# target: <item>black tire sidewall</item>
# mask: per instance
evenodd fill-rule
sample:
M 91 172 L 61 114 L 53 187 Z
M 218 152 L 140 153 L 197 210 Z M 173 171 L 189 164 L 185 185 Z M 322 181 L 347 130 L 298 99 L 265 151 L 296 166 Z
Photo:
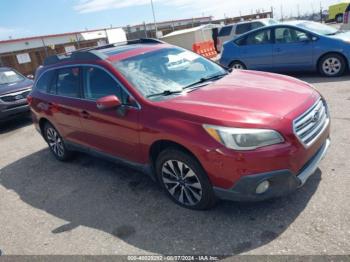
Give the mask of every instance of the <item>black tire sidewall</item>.
M 171 200 L 177 204 L 183 207 L 191 209 L 200 210 L 205 210 L 210 208 L 214 206 L 216 202 L 216 198 L 214 193 L 213 188 L 205 172 L 201 166 L 198 161 L 188 154 L 181 151 L 177 149 L 167 149 L 160 153 L 155 163 L 155 167 L 157 178 L 161 186 Z M 177 160 L 183 162 L 193 170 L 197 176 L 202 187 L 202 198 L 199 203 L 193 206 L 184 205 L 176 200 L 168 191 L 162 179 L 162 167 L 164 163 L 169 160 Z
M 319 71 L 323 76 L 330 77 L 338 77 L 344 75 L 345 72 L 347 68 L 347 65 L 345 60 L 341 55 L 335 54 L 330 54 L 323 56 L 319 63 L 318 68 L 319 66 Z M 342 68 L 341 69 L 338 74 L 333 75 L 329 75 L 325 72 L 323 70 L 323 65 L 324 61 L 332 57 L 335 58 L 339 59 L 339 60 L 341 63 Z
M 51 124 L 50 123 L 46 123 L 44 127 L 44 135 L 45 141 L 46 141 L 48 145 L 50 150 L 55 157 L 57 159 L 61 161 L 67 161 L 71 156 L 71 152 L 67 150 L 66 146 L 65 145 L 64 141 L 62 137 L 55 127 Z M 55 130 L 60 138 L 61 138 L 63 146 L 63 151 L 64 149 L 63 155 L 62 157 L 56 154 L 53 150 L 49 144 L 47 136 L 47 129 L 50 128 L 51 128 Z
M 241 70 L 246 70 L 247 68 L 242 62 L 238 61 L 233 61 L 232 63 L 231 61 L 229 68 L 233 69 L 238 70 L 233 67 L 234 64 L 238 64 L 242 66 L 242 69 L 238 69 Z
M 337 23 L 343 23 L 344 19 L 343 14 L 339 14 L 341 15 L 337 15 L 335 20 L 336 20 Z

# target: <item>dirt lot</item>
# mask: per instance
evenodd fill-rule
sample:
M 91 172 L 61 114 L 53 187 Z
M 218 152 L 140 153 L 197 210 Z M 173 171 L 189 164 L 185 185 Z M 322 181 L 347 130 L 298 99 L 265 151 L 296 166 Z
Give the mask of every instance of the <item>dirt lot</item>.
M 314 84 L 328 100 L 332 117 L 332 146 L 317 172 L 313 175 L 304 187 L 286 198 L 255 204 L 221 203 L 213 210 L 202 212 L 190 211 L 177 206 L 170 201 L 150 179 L 128 168 L 116 165 L 90 156 L 80 155 L 71 163 L 60 163 L 51 156 L 45 143 L 28 120 L 18 119 L 0 127 L 0 248 L 4 254 L 192 254 L 230 255 L 242 253 L 251 254 L 350 254 L 350 77 L 327 79 L 312 75 L 304 75 L 299 77 Z

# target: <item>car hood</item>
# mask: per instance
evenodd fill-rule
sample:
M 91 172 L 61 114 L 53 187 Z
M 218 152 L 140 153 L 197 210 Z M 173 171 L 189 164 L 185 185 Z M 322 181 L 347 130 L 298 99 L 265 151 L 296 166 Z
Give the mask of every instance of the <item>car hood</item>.
M 224 124 L 230 126 L 238 126 L 245 127 L 261 125 L 265 127 L 272 126 L 286 118 L 293 119 L 307 110 L 320 97 L 319 93 L 308 84 L 302 81 L 289 77 L 276 74 L 267 73 L 252 71 L 242 71 L 236 70 L 227 76 L 217 81 L 188 93 L 162 102 L 158 102 L 158 106 L 192 115 L 197 117 L 199 116 L 208 124 Z
M 29 79 L 26 79 L 20 82 L 15 83 L 7 84 L 0 85 L 0 95 L 4 95 L 6 94 L 15 92 L 27 89 L 32 87 L 33 83 L 33 81 Z

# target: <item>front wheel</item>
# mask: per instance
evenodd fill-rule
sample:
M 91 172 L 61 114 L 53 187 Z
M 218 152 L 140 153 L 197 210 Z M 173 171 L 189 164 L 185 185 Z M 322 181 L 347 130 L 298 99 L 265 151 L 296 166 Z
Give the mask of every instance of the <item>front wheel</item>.
M 212 186 L 205 172 L 198 162 L 198 161 L 188 154 L 176 149 L 167 149 L 161 153 L 157 159 L 156 170 L 159 181 L 169 197 L 176 203 L 184 207 L 191 209 L 203 210 L 208 209 L 214 206 L 216 202 L 216 198 L 214 194 Z
M 334 77 L 343 75 L 346 69 L 346 62 L 344 58 L 340 55 L 336 54 L 328 54 L 321 59 L 319 65 L 319 70 L 322 75 L 329 77 Z
M 50 123 L 46 123 L 44 129 L 44 135 L 45 139 L 49 146 L 50 150 L 58 160 L 62 161 L 66 161 L 70 159 L 72 155 L 72 152 L 67 149 L 62 138 L 56 129 Z

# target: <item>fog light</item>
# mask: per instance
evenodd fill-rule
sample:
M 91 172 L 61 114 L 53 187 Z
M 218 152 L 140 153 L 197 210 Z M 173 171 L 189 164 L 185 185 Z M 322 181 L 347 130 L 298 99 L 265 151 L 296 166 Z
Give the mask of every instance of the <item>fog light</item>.
M 270 182 L 267 180 L 266 180 L 262 182 L 257 186 L 256 191 L 257 194 L 262 194 L 266 192 L 269 188 L 270 186 Z

